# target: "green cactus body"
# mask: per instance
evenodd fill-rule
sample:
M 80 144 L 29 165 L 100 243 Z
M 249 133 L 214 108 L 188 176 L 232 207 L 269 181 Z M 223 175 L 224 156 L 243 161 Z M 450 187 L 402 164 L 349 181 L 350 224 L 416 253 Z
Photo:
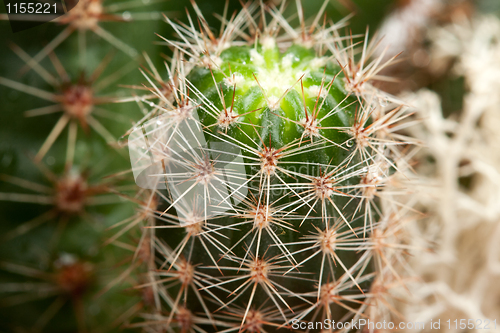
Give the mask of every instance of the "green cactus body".
M 351 160 L 349 175 L 332 184 L 325 184 L 325 196 L 315 192 L 321 190 L 320 186 L 314 187 L 315 181 L 339 166 L 345 164 L 354 149 L 351 136 L 337 129 L 352 127 L 358 103 L 355 97 L 345 91 L 340 68 L 331 62 L 324 62 L 323 66 L 318 65 L 325 59 L 316 58 L 314 49 L 294 44 L 283 53 L 275 46 L 264 48 L 260 45 L 256 48 L 248 47 L 231 47 L 220 54 L 221 63 L 219 68 L 194 67 L 186 78 L 202 98 L 193 98 L 195 104 L 212 103 L 221 113 L 218 118 L 198 107 L 199 121 L 210 131 L 204 135 L 209 147 L 235 145 L 252 147 L 260 150 L 263 155 L 260 162 L 254 165 L 251 154 L 246 149 L 242 149 L 243 155 L 251 159 L 245 159 L 247 178 L 260 173 L 265 177 L 269 176 L 270 182 L 255 180 L 250 183 L 251 188 L 247 203 L 239 206 L 240 213 L 226 218 L 218 218 L 215 223 L 228 226 L 237 225 L 253 219 L 255 223 L 247 223 L 238 230 L 226 233 L 230 240 L 226 245 L 230 248 L 238 242 L 242 246 L 231 250 L 242 259 L 246 254 L 242 239 L 252 228 L 256 231 L 266 227 L 267 221 L 275 220 L 271 228 L 283 243 L 295 243 L 290 247 L 288 255 L 300 248 L 305 236 L 315 231 L 315 227 L 324 230 L 326 225 L 345 219 L 353 230 L 351 234 L 359 233 L 360 219 L 353 219 L 353 214 L 359 199 L 352 200 L 349 194 L 360 179 L 360 169 L 364 168 L 357 157 Z M 259 254 L 270 257 L 288 254 L 283 247 L 278 247 L 274 236 L 261 236 Z M 319 256 L 305 263 L 306 271 L 315 273 L 307 278 L 318 279 L 322 258 Z M 347 266 L 353 265 L 360 253 L 338 251 L 338 255 Z M 311 253 L 305 252 L 296 255 L 288 264 L 297 264 L 307 258 Z M 304 194 L 298 183 L 310 182 L 309 193 Z M 297 281 L 284 279 L 283 285 L 291 289 Z M 210 264 L 205 255 L 195 256 L 191 258 Z M 298 150 L 296 155 L 288 157 L 285 153 L 290 149 Z M 341 214 L 327 201 L 332 198 L 335 206 L 341 207 Z M 340 275 L 345 271 L 339 266 L 334 268 Z M 213 158 L 217 159 L 219 149 L 214 149 Z M 306 292 L 308 288 L 298 287 L 297 291 Z M 288 206 L 283 213 L 272 213 Z M 250 244 L 251 236 L 246 235 L 246 243 Z M 284 197 L 284 191 L 296 192 Z M 342 230 L 350 228 L 342 221 Z M 255 255 L 256 251 L 254 242 L 251 252 Z M 265 226 L 257 225 L 260 218 Z M 276 158 L 276 169 L 273 161 L 265 161 Z M 270 188 L 268 201 L 266 187 Z M 299 198 L 308 196 L 304 201 Z
M 356 317 L 378 268 L 371 260 L 381 245 L 368 238 L 377 228 L 375 221 L 383 217 L 377 199 L 380 184 L 396 170 L 390 150 L 397 141 L 390 139 L 391 130 L 388 126 L 399 121 L 402 113 L 399 108 L 386 111 L 379 101 L 387 97 L 367 82 L 378 73 L 377 63 L 365 64 L 365 49 L 358 65 L 343 47 L 338 36 L 332 33 L 331 55 L 310 42 L 317 38 L 309 32 L 291 42 L 280 42 L 277 37 L 260 30 L 246 45 L 231 46 L 231 35 L 225 32 L 237 30 L 230 21 L 221 39 L 209 38 L 193 30 L 178 43 L 168 41 L 177 48 L 170 80 L 174 93 L 165 94 L 150 81 L 152 91 L 159 102 L 150 102 L 152 119 L 135 129 L 128 142 L 134 171 L 141 165 L 144 174 L 137 172 L 136 179 L 158 179 L 148 183 L 165 200 L 159 207 L 157 252 L 163 261 L 158 274 L 161 279 L 177 279 L 177 284 L 166 288 L 171 305 L 166 322 L 183 330 L 208 322 L 224 328 L 258 332 L 271 322 L 287 326 L 300 321 L 344 320 Z M 137 162 L 138 157 L 154 163 L 146 168 Z M 181 36 L 178 26 L 170 22 Z M 204 320 L 195 315 L 202 312 Z M 186 43 L 192 50 L 185 51 Z

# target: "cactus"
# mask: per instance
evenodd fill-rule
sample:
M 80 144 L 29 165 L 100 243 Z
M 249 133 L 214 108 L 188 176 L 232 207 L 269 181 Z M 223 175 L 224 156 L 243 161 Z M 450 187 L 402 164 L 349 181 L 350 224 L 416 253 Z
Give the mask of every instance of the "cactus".
M 178 39 L 160 38 L 173 52 L 162 76 L 155 52 L 142 53 L 144 81 L 119 76 L 137 65 L 126 57 L 137 59 L 148 32 L 136 30 L 134 42 L 128 43 L 130 29 L 118 30 L 104 24 L 107 17 L 131 26 L 128 11 L 116 16 L 103 15 L 140 5 L 138 1 L 105 5 L 95 0 L 82 2 L 58 22 L 65 26 L 46 47 L 35 51 L 14 45 L 13 50 L 22 60 L 27 79 L 0 77 L 0 85 L 46 99 L 56 105 L 38 105 L 26 115 L 42 115 L 31 143 L 17 149 L 34 148 L 34 160 L 3 170 L 0 200 L 14 202 L 5 216 L 17 216 L 3 226 L 7 237 L 1 245 L 1 292 L 13 294 L 1 302 L 9 308 L 1 317 L 10 331 L 27 327 L 46 332 L 102 332 L 127 330 L 147 332 L 264 332 L 292 330 L 319 331 L 319 327 L 301 326 L 307 322 L 342 321 L 367 317 L 374 320 L 394 315 L 389 290 L 405 283 L 394 267 L 404 266 L 405 222 L 413 219 L 411 206 L 397 198 L 408 191 L 403 174 L 408 168 L 412 139 L 403 134 L 409 112 L 397 100 L 371 85 L 376 80 L 391 80 L 380 74 L 395 58 L 371 58 L 378 42 L 351 35 L 340 36 L 347 20 L 332 23 L 323 18 L 328 1 L 310 21 L 305 20 L 302 5 L 297 1 L 298 28 L 284 15 L 286 4 L 246 3 L 238 14 L 220 16 L 221 32 L 216 35 L 196 3 L 192 2 L 196 17 L 188 17 L 187 23 L 174 22 L 169 12 L 164 16 Z M 134 126 L 122 138 L 129 148 L 132 170 L 123 161 L 124 152 L 112 138 L 125 132 L 119 118 L 134 119 Z M 131 92 L 126 98 L 110 85 L 111 79 L 118 79 Z M 81 48 L 78 57 L 70 57 L 64 50 L 67 43 Z M 84 39 L 98 36 L 108 43 L 95 46 Z M 19 129 L 33 128 L 34 121 L 27 119 Z M 102 52 L 108 48 L 123 50 L 107 56 Z M 100 170 L 101 156 L 112 161 Z M 130 186 L 131 172 L 140 188 Z M 110 60 L 115 73 L 109 72 L 106 60 Z M 47 115 L 62 110 L 60 118 Z M 136 103 L 143 114 L 134 113 Z
M 120 93 L 116 83 L 127 83 L 131 72 L 139 64 L 118 49 L 135 51 L 129 44 L 139 49 L 148 48 L 131 31 L 135 23 L 129 19 L 138 17 L 133 9 L 144 2 L 116 3 L 91 0 L 81 2 L 55 25 L 51 24 L 10 35 L 8 24 L 2 22 L 2 47 L 7 38 L 11 39 L 2 55 L 1 98 L 3 102 L 0 183 L 1 218 L 0 299 L 0 331 L 63 332 L 104 332 L 121 331 L 123 323 L 141 309 L 149 306 L 147 295 L 137 290 L 127 290 L 136 283 L 143 283 L 148 251 L 135 251 L 141 236 L 134 229 L 113 246 L 102 246 L 114 235 L 106 230 L 120 220 L 134 215 L 135 204 L 113 193 L 131 184 L 124 176 L 108 177 L 124 168 L 127 162 L 126 153 L 117 151 L 114 139 L 125 131 L 136 111 L 134 107 L 119 107 L 112 103 Z M 84 11 L 94 8 L 101 12 L 92 21 L 95 26 L 76 26 L 85 20 Z M 151 29 L 161 22 L 140 22 L 143 28 Z M 110 38 L 109 42 L 91 33 L 96 31 Z M 39 41 L 50 40 L 45 47 Z M 143 12 L 142 19 L 147 18 L 149 12 Z
M 412 134 L 428 144 L 416 157 L 418 164 L 417 171 L 423 184 L 421 193 L 415 199 L 419 208 L 429 213 L 423 221 L 425 228 L 413 228 L 412 246 L 419 246 L 423 239 L 432 240 L 432 253 L 421 252 L 408 262 L 416 277 L 425 282 L 425 290 L 417 285 L 410 285 L 411 294 L 405 296 L 400 311 L 410 320 L 418 318 L 424 322 L 440 319 L 452 322 L 458 320 L 467 321 L 477 317 L 484 322 L 494 323 L 500 312 L 498 304 L 493 302 L 500 296 L 496 283 L 500 271 L 499 258 L 500 215 L 498 204 L 500 195 L 498 184 L 499 156 L 498 149 L 494 149 L 500 139 L 496 128 L 500 122 L 500 115 L 497 98 L 499 65 L 496 59 L 500 51 L 499 43 L 490 42 L 500 37 L 500 19 L 489 13 L 486 15 L 479 10 L 469 18 L 457 11 L 451 14 L 452 23 L 429 25 L 425 31 L 432 73 L 442 74 L 441 84 L 424 88 L 402 97 L 411 102 L 422 115 L 423 120 L 421 124 L 412 128 Z M 431 314 L 426 314 L 424 308 L 438 309 Z M 477 326 L 471 331 L 479 331 Z M 429 299 L 430 294 L 437 295 Z
M 175 50 L 167 80 L 160 80 L 154 67 L 144 73 L 150 93 L 138 98 L 151 106 L 150 113 L 134 126 L 128 139 L 134 177 L 141 187 L 152 190 L 159 200 L 156 215 L 154 246 L 157 253 L 156 287 L 167 306 L 167 313 L 155 316 L 156 322 L 185 331 L 209 330 L 258 332 L 304 324 L 308 331 L 316 331 L 306 322 L 345 321 L 362 317 L 369 302 L 385 297 L 390 284 L 399 285 L 404 283 L 392 267 L 403 262 L 404 216 L 411 210 L 394 200 L 395 195 L 407 193 L 401 175 L 408 167 L 408 158 L 400 147 L 417 143 L 401 133 L 410 114 L 393 98 L 374 87 L 370 82 L 385 79 L 380 73 L 394 58 L 386 59 L 383 52 L 379 58 L 368 61 L 377 43 L 368 43 L 368 32 L 358 55 L 352 36 L 341 37 L 337 30 L 346 23 L 320 24 L 322 11 L 306 26 L 301 5 L 297 2 L 300 27 L 295 30 L 283 15 L 283 7 L 265 7 L 250 3 L 230 19 L 222 18 L 222 30 L 217 37 L 212 31 L 194 2 L 200 30 L 196 29 L 192 18 L 187 26 L 167 20 L 178 35 L 178 40 L 162 39 Z M 377 293 L 370 289 L 375 277 Z M 141 325 L 157 325 L 151 320 Z

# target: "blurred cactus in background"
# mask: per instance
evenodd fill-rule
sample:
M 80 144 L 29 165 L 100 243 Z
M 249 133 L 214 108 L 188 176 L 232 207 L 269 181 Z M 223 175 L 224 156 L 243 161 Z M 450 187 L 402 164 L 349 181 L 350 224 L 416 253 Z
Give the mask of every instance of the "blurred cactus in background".
M 147 306 L 140 292 L 128 289 L 141 278 L 141 271 L 134 271 L 145 258 L 134 256 L 139 236 L 134 230 L 115 246 L 103 246 L 112 235 L 106 229 L 122 219 L 136 214 L 132 197 L 118 196 L 116 192 L 133 194 L 135 186 L 126 176 L 109 177 L 127 167 L 128 159 L 125 151 L 118 151 L 116 141 L 137 115 L 136 110 L 112 104 L 128 90 L 119 86 L 131 78 L 139 65 L 138 50 L 151 51 L 151 42 L 144 42 L 136 26 L 151 31 L 161 26 L 161 10 L 169 14 L 167 6 L 139 1 L 125 2 L 80 1 L 76 8 L 56 21 L 10 35 L 7 21 L 2 23 L 3 62 L 0 80 L 2 101 L 1 186 L 2 214 L 1 277 L 2 306 L 0 330 L 7 332 L 36 331 L 51 332 L 98 332 L 121 331 L 124 323 L 142 306 Z
M 477 14 L 469 19 L 466 15 L 454 15 L 450 24 L 430 27 L 427 32 L 429 41 L 429 67 L 438 73 L 449 73 L 448 81 L 463 82 L 461 89 L 438 90 L 439 94 L 428 89 L 406 94 L 405 99 L 421 112 L 423 119 L 422 125 L 413 127 L 411 131 L 415 136 L 428 143 L 428 148 L 419 153 L 417 170 L 420 175 L 422 186 L 416 207 L 430 215 L 413 231 L 416 240 L 427 239 L 433 244 L 431 253 L 422 253 L 409 261 L 412 269 L 422 282 L 410 285 L 411 295 L 406 296 L 407 304 L 401 308 L 409 320 L 427 321 L 431 318 L 443 322 L 451 321 L 451 328 L 460 329 L 460 322 L 473 322 L 470 332 L 478 332 L 484 329 L 495 331 L 500 313 L 498 302 L 499 293 L 497 281 L 499 272 L 500 202 L 499 184 L 500 160 L 497 147 L 500 141 L 496 128 L 500 120 L 498 94 L 500 69 L 498 59 L 499 54 L 500 20 L 496 17 Z

